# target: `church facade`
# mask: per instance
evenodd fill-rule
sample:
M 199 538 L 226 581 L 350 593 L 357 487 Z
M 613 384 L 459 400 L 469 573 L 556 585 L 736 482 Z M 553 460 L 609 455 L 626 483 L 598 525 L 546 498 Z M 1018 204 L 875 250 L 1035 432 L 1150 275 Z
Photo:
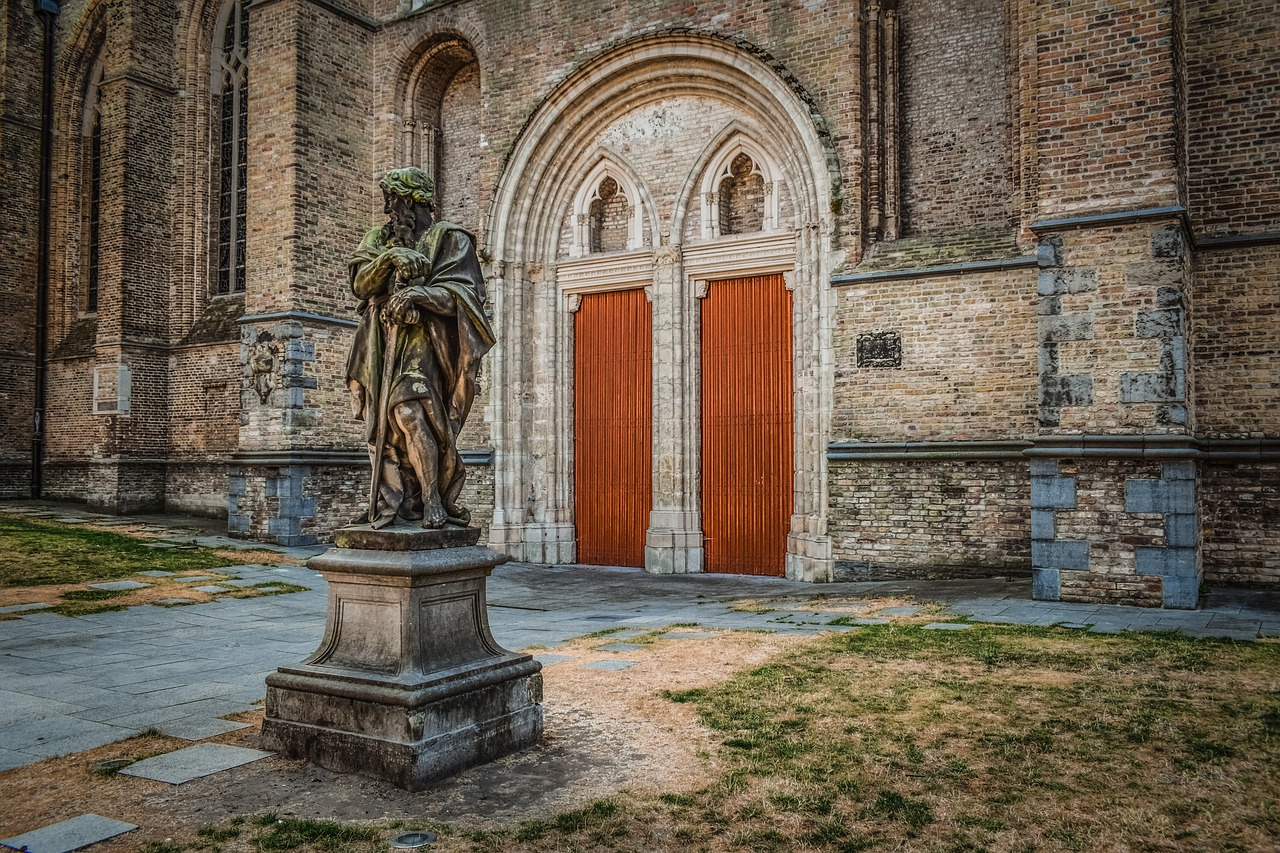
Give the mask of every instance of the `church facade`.
M 420 165 L 437 181 L 437 215 L 474 234 L 499 343 L 485 361 L 481 395 L 459 441 L 469 468 L 466 500 L 492 547 L 523 561 L 643 566 L 650 571 L 776 574 L 807 581 L 1031 574 L 1036 598 L 1194 608 L 1203 583 L 1280 587 L 1280 38 L 1270 0 L 913 0 L 510 3 L 500 0 L 7 0 L 3 8 L 0 144 L 4 150 L 1 357 L 0 495 L 78 500 L 108 512 L 170 511 L 225 517 L 232 534 L 292 545 L 325 540 L 366 505 L 369 461 L 342 377 L 356 323 L 346 264 L 361 235 L 384 218 L 376 180 L 393 166 Z

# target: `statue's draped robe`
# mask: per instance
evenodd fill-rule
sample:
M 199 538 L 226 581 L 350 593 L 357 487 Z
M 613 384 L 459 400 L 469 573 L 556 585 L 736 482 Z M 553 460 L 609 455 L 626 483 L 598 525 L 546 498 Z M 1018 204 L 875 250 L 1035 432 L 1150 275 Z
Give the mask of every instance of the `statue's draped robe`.
M 471 235 L 456 225 L 438 221 L 412 247 L 426 257 L 430 270 L 427 276 L 407 282 L 392 281 L 391 288 L 441 287 L 451 295 L 455 309 L 452 317 L 418 306 L 419 323 L 398 326 L 388 401 L 384 404 L 379 398 L 385 361 L 384 348 L 387 332 L 379 311 L 391 294 L 384 291 L 361 300 L 358 307 L 361 317 L 348 361 L 346 376 L 356 420 L 363 420 L 372 457 L 380 420 L 402 402 L 420 401 L 438 447 L 438 490 L 447 512 L 454 513 L 465 475 L 455 440 L 477 395 L 479 363 L 496 339 L 483 309 L 485 287 Z M 397 468 L 407 465 L 404 437 L 390 422 L 387 427 L 387 451 L 383 477 L 383 498 L 408 517 L 420 517 L 421 496 L 414 494 L 414 483 Z M 381 227 L 368 232 L 350 261 L 349 270 L 353 293 L 357 271 L 394 245 Z

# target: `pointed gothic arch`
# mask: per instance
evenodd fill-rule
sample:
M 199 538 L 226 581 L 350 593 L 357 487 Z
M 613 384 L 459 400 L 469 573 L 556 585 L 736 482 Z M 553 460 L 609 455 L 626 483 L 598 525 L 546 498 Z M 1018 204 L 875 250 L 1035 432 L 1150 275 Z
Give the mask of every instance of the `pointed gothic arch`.
M 633 169 L 621 165 L 620 158 L 602 153 L 592 170 L 581 180 L 570 211 L 573 230 L 568 256 L 575 258 L 592 253 L 592 202 L 599 199 L 601 186 L 605 181 L 612 180 L 616 186 L 618 194 L 625 198 L 627 207 L 625 251 L 634 251 L 643 247 L 646 211 L 652 209 L 652 201 L 646 202 L 647 193 L 642 190 L 640 178 Z
M 491 363 L 495 392 L 490 418 L 495 454 L 495 510 L 490 543 L 524 560 L 570 562 L 574 555 L 572 420 L 572 312 L 585 284 L 563 282 L 558 265 L 581 274 L 582 260 L 559 261 L 566 213 L 574 208 L 605 131 L 623 118 L 664 100 L 691 99 L 722 105 L 744 129 L 756 162 L 787 185 L 795 210 L 785 232 L 775 212 L 768 242 L 758 249 L 734 240 L 731 254 L 699 255 L 700 270 L 752 270 L 765 257 L 776 271 L 785 271 L 794 291 L 793 325 L 796 371 L 794 512 L 787 547 L 787 575 L 812 580 L 829 580 L 832 568 L 830 541 L 826 534 L 826 460 L 832 373 L 830 272 L 833 266 L 833 213 L 841 187 L 834 147 L 813 102 L 790 73 L 761 51 L 710 34 L 679 32 L 630 39 L 585 62 L 561 81 L 527 120 L 504 164 L 490 209 L 487 246 L 495 259 L 491 289 L 502 342 Z M 698 489 L 697 417 L 686 392 L 696 377 L 697 334 L 689 318 L 697 313 L 696 288 L 681 257 L 693 258 L 679 228 L 706 166 L 691 176 L 679 198 L 659 200 L 652 250 L 623 253 L 606 273 L 613 286 L 644 286 L 653 295 L 655 359 L 654 397 L 655 449 L 655 500 L 651 520 L 652 571 L 697 571 L 701 560 L 697 513 L 688 500 Z M 731 140 L 725 139 L 705 156 L 708 161 Z

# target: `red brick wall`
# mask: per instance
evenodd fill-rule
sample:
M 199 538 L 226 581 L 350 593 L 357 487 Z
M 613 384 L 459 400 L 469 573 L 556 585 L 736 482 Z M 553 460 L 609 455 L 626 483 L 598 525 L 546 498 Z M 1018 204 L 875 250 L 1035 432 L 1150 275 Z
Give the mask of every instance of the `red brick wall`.
M 1070 3 L 1038 4 L 1039 18 L 1034 20 L 1037 34 L 1037 179 L 1041 190 L 1039 216 L 1052 219 L 1078 211 L 1118 210 L 1176 204 L 1175 80 L 1172 60 L 1175 23 L 1171 0 L 1074 0 Z
M 1195 228 L 1211 235 L 1280 230 L 1280 111 L 1276 106 L 1280 93 L 1280 80 L 1275 72 L 1280 65 L 1280 28 L 1277 24 L 1278 11 L 1273 0 L 1195 0 L 1185 3 L 1188 131 L 1187 143 L 1188 205 Z
M 900 4 L 902 72 L 902 235 L 953 234 L 978 228 L 1012 225 L 1009 59 L 1006 50 L 1007 25 L 1004 0 L 905 0 Z

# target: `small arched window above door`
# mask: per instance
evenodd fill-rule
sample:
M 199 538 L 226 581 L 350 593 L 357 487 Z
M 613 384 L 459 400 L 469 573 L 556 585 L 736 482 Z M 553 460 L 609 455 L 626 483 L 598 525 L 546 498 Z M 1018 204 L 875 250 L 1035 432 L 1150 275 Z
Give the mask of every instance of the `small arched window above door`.
M 731 139 L 711 160 L 701 183 L 702 239 L 712 239 L 730 235 L 775 231 L 778 226 L 778 184 L 780 170 L 764 150 L 746 136 L 738 135 Z
M 612 161 L 605 159 L 596 166 L 582 183 L 575 197 L 571 214 L 573 223 L 570 257 L 577 258 L 592 254 L 639 250 L 644 247 L 644 230 L 643 207 L 640 189 L 628 172 Z

